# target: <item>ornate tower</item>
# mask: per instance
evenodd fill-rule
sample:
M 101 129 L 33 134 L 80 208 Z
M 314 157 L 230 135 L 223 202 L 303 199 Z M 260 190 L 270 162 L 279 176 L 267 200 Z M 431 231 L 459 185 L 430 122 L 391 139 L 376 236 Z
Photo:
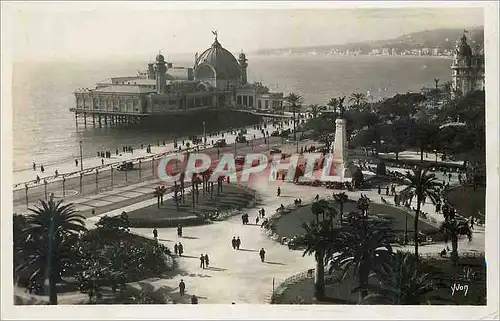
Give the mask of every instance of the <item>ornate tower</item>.
M 247 84 L 247 68 L 248 64 L 247 61 L 246 56 L 243 52 L 241 53 L 240 53 L 238 61 L 240 66 L 241 72 L 241 77 L 240 82 L 241 80 L 241 85 L 243 85 Z
M 158 94 L 160 94 L 164 93 L 165 87 L 165 74 L 166 76 L 167 66 L 164 57 L 161 53 L 159 53 L 156 58 L 156 89 Z
M 484 86 L 484 57 L 479 51 L 474 54 L 468 43 L 466 35 L 467 30 L 464 33 L 456 45 L 453 61 L 451 66 L 452 72 L 452 95 L 454 96 L 457 94 L 462 95 L 466 95 L 475 90 L 482 90 Z

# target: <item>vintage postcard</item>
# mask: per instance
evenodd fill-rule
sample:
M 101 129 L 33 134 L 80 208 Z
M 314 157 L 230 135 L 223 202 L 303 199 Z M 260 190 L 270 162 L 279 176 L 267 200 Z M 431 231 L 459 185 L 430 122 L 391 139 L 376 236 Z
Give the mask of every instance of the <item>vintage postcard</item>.
M 454 318 L 459 319 L 498 318 L 498 115 L 498 2 L 42 2 L 2 1 L 2 319 L 162 318 L 167 319 L 351 319 Z

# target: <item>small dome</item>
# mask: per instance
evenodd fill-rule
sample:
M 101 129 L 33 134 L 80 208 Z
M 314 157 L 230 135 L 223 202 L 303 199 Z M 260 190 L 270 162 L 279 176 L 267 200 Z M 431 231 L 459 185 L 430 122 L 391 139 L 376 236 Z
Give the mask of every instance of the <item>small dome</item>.
M 470 46 L 468 45 L 466 35 L 465 37 L 465 33 L 461 38 L 459 43 L 458 43 L 456 48 L 458 55 L 465 57 L 471 57 L 472 55 L 472 50 Z
M 156 61 L 159 62 L 164 62 L 165 60 L 164 56 L 160 53 L 156 56 Z
M 239 79 L 241 74 L 240 67 L 236 59 L 231 52 L 222 47 L 216 38 L 211 47 L 206 50 L 198 57 L 196 66 L 195 67 L 195 72 L 200 78 L 204 78 L 204 76 L 212 67 L 217 77 L 223 77 L 227 79 Z

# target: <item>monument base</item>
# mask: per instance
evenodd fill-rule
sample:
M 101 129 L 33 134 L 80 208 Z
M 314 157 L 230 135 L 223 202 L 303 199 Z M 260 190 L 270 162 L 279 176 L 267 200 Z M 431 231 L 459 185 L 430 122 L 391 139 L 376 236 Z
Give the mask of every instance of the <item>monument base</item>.
M 341 182 L 351 182 L 354 175 L 357 170 L 358 170 L 356 166 L 354 165 L 352 161 L 347 161 L 349 162 L 341 162 L 335 163 L 335 170 L 336 176 L 338 176 L 339 177 Z

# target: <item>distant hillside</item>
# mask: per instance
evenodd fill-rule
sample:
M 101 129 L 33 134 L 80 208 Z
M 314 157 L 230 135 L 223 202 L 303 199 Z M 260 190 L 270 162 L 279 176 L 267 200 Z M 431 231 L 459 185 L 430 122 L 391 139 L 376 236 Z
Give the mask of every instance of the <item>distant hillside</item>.
M 373 49 L 394 48 L 397 52 L 401 52 L 407 50 L 427 48 L 438 48 L 442 51 L 447 50 L 452 50 L 456 41 L 460 38 L 464 30 L 463 28 L 456 29 L 438 29 L 422 31 L 404 35 L 397 38 L 392 39 L 372 41 L 356 43 L 350 43 L 338 45 L 331 45 L 288 48 L 266 49 L 255 52 L 257 54 L 265 55 L 280 54 L 304 54 L 315 51 L 318 54 L 326 54 L 333 51 L 339 51 L 343 52 L 347 50 L 351 52 L 356 51 L 360 54 L 369 54 Z M 468 28 L 468 40 L 472 40 L 471 45 L 473 46 L 484 43 L 484 26 Z

